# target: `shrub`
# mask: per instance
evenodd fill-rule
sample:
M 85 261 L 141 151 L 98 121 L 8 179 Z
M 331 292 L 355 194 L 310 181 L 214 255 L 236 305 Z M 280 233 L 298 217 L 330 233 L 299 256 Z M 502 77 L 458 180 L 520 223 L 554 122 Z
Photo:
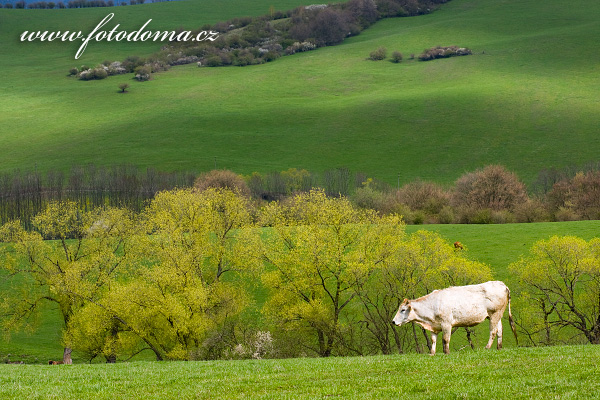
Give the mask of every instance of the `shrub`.
M 139 81 L 148 81 L 151 77 L 151 69 L 149 66 L 143 65 L 145 66 L 139 66 L 135 68 L 134 72 L 135 76 L 134 78 Z
M 120 85 L 119 83 L 119 88 L 123 94 L 124 92 L 125 94 L 126 90 L 131 86 L 127 83 L 122 83 Z
M 525 185 L 521 182 L 515 174 L 498 165 L 490 165 L 481 170 L 465 174 L 456 181 L 452 199 L 455 206 L 461 206 L 479 209 L 488 208 L 492 210 L 507 210 L 512 211 L 516 205 L 527 201 L 528 197 L 526 191 Z
M 122 66 L 121 62 L 116 61 L 111 63 L 108 66 L 108 71 L 107 71 L 110 76 L 114 75 L 123 74 L 127 73 L 127 69 Z
M 285 50 L 285 54 L 288 55 L 294 54 L 297 52 L 301 52 L 313 50 L 317 48 L 316 44 L 313 43 L 309 41 L 304 41 L 302 42 L 295 42 L 291 45 L 286 48 Z
M 104 79 L 109 76 L 108 75 L 107 71 L 104 68 L 100 67 L 97 68 L 95 68 L 92 70 L 93 74 L 93 79 L 99 80 Z
M 203 64 L 209 67 L 215 67 L 222 66 L 223 64 L 221 59 L 222 58 L 216 55 L 212 55 L 204 59 Z
M 250 190 L 243 177 L 229 170 L 213 170 L 199 176 L 194 183 L 194 188 L 201 192 L 209 188 L 224 188 L 229 189 L 247 197 L 250 196 Z
M 397 51 L 394 51 L 392 54 L 391 58 L 391 62 L 395 63 L 399 63 L 403 60 L 403 56 L 401 52 Z
M 386 58 L 387 54 L 387 49 L 384 47 L 379 47 L 378 49 L 371 52 L 369 56 L 369 59 L 373 61 L 378 61 L 383 60 Z
M 485 208 L 486 209 L 482 209 L 475 211 L 474 215 L 471 217 L 469 222 L 475 224 L 489 224 L 493 223 L 492 212 L 492 210 Z
M 375 190 L 367 186 L 367 187 L 357 188 L 353 196 L 353 201 L 355 205 L 359 207 L 364 209 L 368 209 L 379 210 L 383 202 L 383 197 L 382 193 Z
M 69 71 L 69 76 L 74 76 L 78 74 L 79 72 L 80 71 L 76 68 L 71 68 Z
M 492 211 L 491 215 L 492 221 L 492 223 L 496 224 L 500 224 L 513 223 L 516 221 L 514 215 L 509 211 L 505 210 L 502 210 L 498 211 Z
M 414 212 L 412 216 L 412 223 L 416 225 L 422 225 L 425 221 L 425 213 L 420 210 L 418 210 Z
M 573 208 L 577 214 L 586 219 L 596 219 L 600 217 L 600 171 L 590 171 L 586 173 L 578 172 L 572 179 L 555 184 L 548 196 L 553 202 L 555 207 Z
M 78 76 L 80 80 L 98 80 L 106 78 L 109 74 L 103 69 L 105 68 L 99 67 L 98 68 L 82 70 L 79 74 Z
M 327 7 L 318 12 L 315 18 L 311 21 L 310 25 L 311 37 L 315 38 L 317 44 L 326 46 L 341 43 L 348 34 L 349 30 L 350 30 L 344 14 L 341 10 L 337 10 Z
M 454 56 L 461 56 L 473 54 L 470 49 L 456 46 L 450 46 L 446 47 L 438 46 L 428 49 L 424 50 L 424 52 L 417 58 L 421 61 L 427 61 L 440 58 L 446 58 Z
M 240 66 L 244 66 L 256 64 L 255 56 L 251 53 L 246 51 L 241 53 L 237 56 L 233 62 L 233 65 Z
M 145 62 L 143 59 L 137 56 L 128 56 L 122 63 L 122 67 L 128 72 L 134 72 L 136 67 L 143 66 Z
M 580 217 L 575 211 L 570 208 L 565 207 L 561 207 L 554 213 L 554 217 L 555 221 L 561 222 L 568 221 L 576 221 L 580 219 Z
M 438 222 L 441 224 L 450 224 L 454 223 L 455 219 L 455 214 L 453 209 L 449 206 L 444 206 L 440 211 L 438 215 Z
M 541 201 L 537 199 L 529 199 L 525 202 L 517 204 L 514 208 L 514 216 L 517 222 L 523 223 L 540 222 L 549 221 L 550 217 L 548 212 Z
M 445 206 L 449 204 L 450 196 L 447 192 L 445 192 L 438 184 L 418 180 L 405 185 L 397 192 L 397 197 L 400 202 L 406 204 L 413 210 L 422 210 L 430 214 L 437 214 Z

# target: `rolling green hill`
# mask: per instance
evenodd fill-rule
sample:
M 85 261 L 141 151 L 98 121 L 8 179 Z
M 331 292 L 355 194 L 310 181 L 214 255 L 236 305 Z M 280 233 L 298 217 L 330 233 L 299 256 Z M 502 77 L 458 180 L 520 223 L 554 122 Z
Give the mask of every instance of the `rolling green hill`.
M 539 2 L 531 0 L 452 0 L 436 12 L 424 16 L 384 20 L 341 45 L 282 58 L 272 63 L 253 67 L 199 68 L 195 65 L 176 67 L 143 83 L 131 81 L 131 74 L 88 83 L 65 77 L 69 67 L 152 53 L 159 47 L 148 43 L 91 43 L 80 60 L 73 60 L 80 43 L 19 43 L 18 36 L 25 30 L 91 30 L 108 12 L 116 12 L 113 21 L 126 30 L 136 29 L 152 17 L 151 29 L 171 29 L 198 26 L 236 16 L 266 14 L 271 4 L 283 10 L 308 1 L 290 0 L 266 3 L 231 0 L 218 2 L 187 0 L 183 1 L 101 9 L 37 10 L 0 10 L 0 66 L 4 77 L 0 81 L 0 170 L 68 168 L 72 164 L 92 163 L 106 165 L 127 163 L 167 170 L 209 170 L 217 166 L 243 173 L 302 168 L 319 171 L 344 165 L 395 184 L 398 175 L 405 182 L 418 178 L 450 183 L 464 172 L 491 163 L 502 163 L 530 183 L 541 168 L 596 161 L 599 143 L 596 117 L 600 103 L 598 91 L 600 54 L 595 49 L 600 30 L 597 20 L 600 4 L 581 0 Z M 471 48 L 475 55 L 421 63 L 408 57 L 434 45 L 459 45 Z M 400 64 L 366 61 L 368 53 L 380 46 L 403 52 L 406 60 Z M 118 83 L 131 82 L 130 93 L 118 94 Z

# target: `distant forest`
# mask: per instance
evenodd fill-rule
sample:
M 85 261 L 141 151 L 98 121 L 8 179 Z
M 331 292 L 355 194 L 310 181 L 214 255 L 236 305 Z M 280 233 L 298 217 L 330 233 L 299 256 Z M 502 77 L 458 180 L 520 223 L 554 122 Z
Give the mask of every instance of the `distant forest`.
M 102 7 L 107 7 L 133 5 L 148 3 L 154 3 L 175 0 L 129 0 L 125 1 L 115 0 L 81 0 L 57 1 L 20 0 L 15 2 L 8 0 L 0 0 L 0 8 L 13 9 L 54 9 L 77 8 Z
M 43 174 L 37 171 L 18 171 L 0 173 L 0 224 L 19 219 L 26 229 L 32 229 L 31 220 L 53 201 L 75 201 L 83 211 L 106 206 L 123 207 L 136 212 L 142 211 L 159 191 L 195 187 L 199 192 L 209 187 L 234 189 L 251 200 L 256 208 L 273 201 L 285 201 L 295 195 L 319 188 L 329 197 L 348 197 L 358 208 L 374 210 L 383 215 L 397 213 L 409 224 L 470 223 L 480 224 L 600 219 L 600 163 L 591 163 L 584 166 L 542 170 L 529 188 L 513 173 L 498 165 L 491 165 L 479 170 L 463 174 L 451 186 L 417 180 L 401 185 L 394 185 L 371 178 L 366 173 L 354 172 L 347 168 L 336 168 L 317 173 L 294 168 L 279 172 L 261 173 L 256 172 L 243 176 L 227 170 L 215 170 L 203 173 L 189 172 L 164 172 L 152 168 L 142 169 L 129 165 L 108 167 L 92 165 L 72 167 L 69 171 L 49 171 Z

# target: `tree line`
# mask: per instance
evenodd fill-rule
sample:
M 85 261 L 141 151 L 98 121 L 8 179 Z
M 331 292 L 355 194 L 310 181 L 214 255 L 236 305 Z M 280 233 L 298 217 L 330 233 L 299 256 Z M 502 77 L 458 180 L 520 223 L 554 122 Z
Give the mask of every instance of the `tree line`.
M 213 24 L 207 24 L 193 31 L 194 36 L 203 31 L 214 31 L 220 34 L 217 40 L 208 42 L 186 41 L 173 41 L 149 57 L 131 56 L 122 61 L 107 61 L 93 68 L 77 68 L 69 74 L 81 79 L 84 72 L 84 80 L 95 79 L 103 79 L 107 76 L 130 72 L 134 72 L 136 68 L 145 68 L 149 80 L 152 73 L 168 70 L 171 66 L 194 63 L 201 67 L 238 66 L 255 65 L 273 61 L 282 56 L 315 49 L 319 47 L 339 44 L 347 37 L 356 35 L 382 18 L 411 16 L 429 13 L 448 0 L 351 0 L 341 3 L 319 4 L 298 7 L 292 10 L 277 11 L 272 7 L 269 14 L 257 17 L 239 17 Z M 88 70 L 105 70 L 107 74 L 90 74 Z M 111 64 L 119 67 L 110 68 Z M 130 67 L 121 68 L 122 64 Z
M 4 223 L 16 219 L 20 220 L 27 229 L 32 229 L 32 217 L 42 211 L 50 202 L 58 200 L 68 200 L 76 202 L 84 210 L 108 205 L 128 208 L 133 211 L 141 211 L 145 206 L 146 202 L 153 198 L 155 194 L 162 190 L 172 189 L 176 187 L 191 187 L 196 177 L 196 173 L 186 172 L 164 172 L 151 168 L 142 170 L 130 165 L 108 167 L 89 165 L 83 166 L 74 166 L 67 172 L 60 170 L 50 170 L 43 174 L 38 171 L 18 171 L 0 173 L 0 222 Z
M 28 230 L 32 230 L 31 218 L 38 213 L 50 202 L 56 200 L 73 200 L 85 209 L 108 205 L 122 207 L 138 212 L 160 191 L 178 188 L 195 188 L 220 187 L 234 189 L 249 197 L 257 204 L 289 198 L 296 194 L 320 187 L 328 196 L 346 196 L 356 207 L 374 210 L 382 214 L 399 213 L 408 224 L 445 223 L 495 223 L 565 221 L 600 218 L 600 167 L 596 162 L 585 166 L 542 170 L 529 188 L 513 173 L 497 164 L 463 174 L 451 186 L 418 180 L 397 186 L 368 177 L 366 173 L 354 172 L 347 168 L 335 168 L 319 173 L 293 168 L 281 172 L 255 173 L 243 176 L 227 170 L 214 170 L 197 176 L 194 172 L 165 172 L 150 168 L 144 170 L 128 165 L 106 167 L 91 165 L 72 167 L 68 172 L 52 170 L 44 174 L 37 171 L 19 171 L 0 173 L 0 224 L 18 218 Z
M 384 215 L 354 206 L 346 197 L 329 197 L 321 190 L 313 190 L 256 208 L 249 198 L 233 190 L 210 187 L 206 189 L 177 189 L 159 192 L 140 213 L 111 206 L 83 209 L 74 201 L 51 202 L 31 220 L 35 231 L 28 231 L 16 220 L 0 226 L 2 264 L 7 281 L 0 306 L 5 333 L 28 325 L 45 301 L 57 305 L 63 328 L 64 360 L 69 363 L 72 350 L 88 361 L 101 356 L 108 362 L 123 361 L 143 351 L 152 352 L 157 360 L 181 360 L 383 354 L 423 351 L 432 344 L 421 328 L 399 328 L 389 324 L 403 297 L 416 298 L 438 288 L 482 282 L 493 278 L 489 266 L 469 259 L 467 253 L 450 245 L 436 233 L 424 231 L 406 235 L 402 218 L 396 214 Z M 575 342 L 599 343 L 600 335 L 599 305 L 600 287 L 600 239 L 586 242 L 576 238 L 553 238 L 535 245 L 530 256 L 512 265 L 511 270 L 524 286 L 512 292 L 521 294 L 530 306 L 522 312 L 519 321 L 531 344 L 549 344 L 565 339 L 564 330 L 572 333 Z
M 8 2 L 4 3 L 3 7 L 7 9 L 23 9 L 27 8 L 32 9 L 54 9 L 77 8 L 106 7 L 133 5 L 144 4 L 147 0 L 130 0 L 126 1 L 102 0 L 80 0 L 56 1 L 58 2 L 50 1 L 25 2 L 24 0 L 21 0 L 14 3 Z M 172 1 L 170 0 L 152 0 L 152 2 Z

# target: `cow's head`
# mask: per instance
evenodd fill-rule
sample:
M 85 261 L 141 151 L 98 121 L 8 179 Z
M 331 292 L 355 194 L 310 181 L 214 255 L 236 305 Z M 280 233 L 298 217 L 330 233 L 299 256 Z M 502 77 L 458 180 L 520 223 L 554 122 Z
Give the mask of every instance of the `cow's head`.
M 412 309 L 409 299 L 404 299 L 403 303 L 401 304 L 397 313 L 393 319 L 393 323 L 396 325 L 401 326 L 412 321 L 410 316 Z

